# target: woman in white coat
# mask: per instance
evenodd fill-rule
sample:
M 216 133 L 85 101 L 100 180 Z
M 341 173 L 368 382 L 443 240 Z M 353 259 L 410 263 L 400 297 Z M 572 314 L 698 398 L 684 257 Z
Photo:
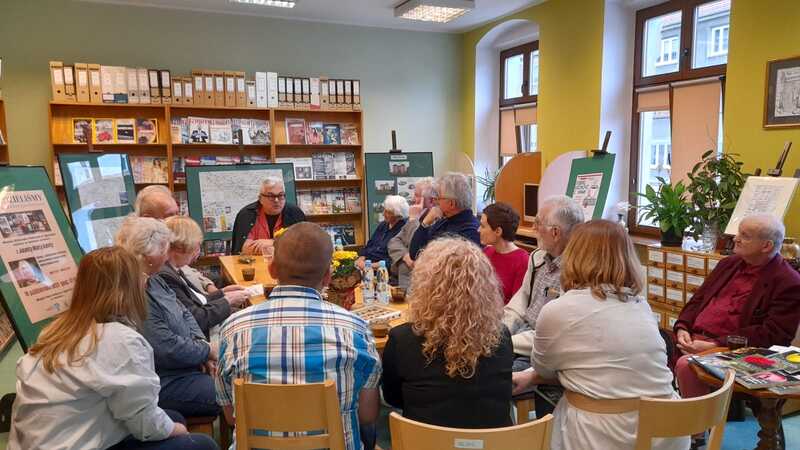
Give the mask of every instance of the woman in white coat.
M 531 384 L 545 380 L 557 380 L 566 389 L 554 412 L 555 420 L 551 446 L 552 450 L 634 449 L 638 424 L 637 399 L 641 397 L 680 398 L 671 386 L 672 375 L 667 365 L 666 347 L 647 301 L 639 295 L 643 286 L 638 260 L 629 237 L 619 225 L 609 221 L 595 220 L 578 226 L 563 254 L 561 274 L 563 294 L 559 299 L 544 306 L 538 318 L 532 358 L 534 371 L 515 373 L 515 391 L 521 391 Z M 654 440 L 652 448 L 658 450 L 687 450 L 690 444 L 689 437 Z

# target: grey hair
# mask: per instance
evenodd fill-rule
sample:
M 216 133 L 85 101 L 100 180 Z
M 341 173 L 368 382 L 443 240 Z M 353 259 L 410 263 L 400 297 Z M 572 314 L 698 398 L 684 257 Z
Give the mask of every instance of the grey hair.
M 142 211 L 149 211 L 153 209 L 153 199 L 162 195 L 172 198 L 172 195 L 169 189 L 163 185 L 150 185 L 143 188 L 136 197 L 134 205 L 134 211 L 137 216 L 141 216 Z
M 280 186 L 284 186 L 284 180 L 281 178 L 273 176 L 268 176 L 262 180 L 262 187 Z
M 435 183 L 436 191 L 441 198 L 445 196 L 454 200 L 457 208 L 463 210 L 472 208 L 472 187 L 467 176 L 463 174 L 454 172 L 449 172 L 437 179 Z
M 384 210 L 388 211 L 395 216 L 404 218 L 408 218 L 409 208 L 408 202 L 404 197 L 397 195 L 388 195 L 385 199 L 383 203 Z
M 551 209 L 549 215 L 546 219 L 549 222 L 555 222 L 565 235 L 569 235 L 574 226 L 584 222 L 584 214 L 582 209 L 575 200 L 565 195 L 556 195 L 546 198 L 539 208 L 541 209 L 548 205 Z
M 755 223 L 757 230 L 757 235 L 760 239 L 773 242 L 773 255 L 779 251 L 780 251 L 785 235 L 785 227 L 781 220 L 774 216 L 769 214 L 754 214 L 745 217 L 740 223 L 740 227 L 746 221 Z
M 425 198 L 429 198 L 433 197 L 434 191 L 434 185 L 435 181 L 433 177 L 423 177 L 415 181 L 415 187 L 421 187 L 422 196 Z
M 144 217 L 128 216 L 123 222 L 115 237 L 115 244 L 121 246 L 134 254 L 140 258 L 148 256 L 155 256 L 164 254 L 169 247 L 172 237 L 172 233 L 165 223 L 157 219 Z

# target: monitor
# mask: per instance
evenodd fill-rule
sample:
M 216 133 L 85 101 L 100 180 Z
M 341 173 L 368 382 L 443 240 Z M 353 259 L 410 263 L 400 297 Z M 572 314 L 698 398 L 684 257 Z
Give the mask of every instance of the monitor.
M 539 185 L 531 183 L 524 183 L 523 200 L 523 220 L 527 222 L 533 222 L 538 210 L 538 197 Z

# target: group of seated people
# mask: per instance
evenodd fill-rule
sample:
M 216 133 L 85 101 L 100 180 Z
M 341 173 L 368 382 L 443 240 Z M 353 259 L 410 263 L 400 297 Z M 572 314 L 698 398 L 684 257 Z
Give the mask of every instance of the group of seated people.
M 126 219 L 118 234 L 116 246 L 92 251 L 81 260 L 70 309 L 50 323 L 17 366 L 17 389 L 9 448 L 216 449 L 216 444 L 206 436 L 187 433 L 184 417 L 222 415 L 234 425 L 233 380 L 292 385 L 336 380 L 347 450 L 374 449 L 381 396 L 409 418 L 434 425 L 462 428 L 491 428 L 511 425 L 511 397 L 536 385 L 553 386 L 561 396 L 554 410 L 553 450 L 634 449 L 638 416 L 636 409 L 607 415 L 593 411 L 609 400 L 643 397 L 677 398 L 671 368 L 674 364 L 683 398 L 709 392 L 687 368 L 685 356 L 725 344 L 726 335 L 744 336 L 754 346 L 789 345 L 800 320 L 800 276 L 778 254 L 785 228 L 775 217 L 759 215 L 743 219 L 735 240 L 735 255 L 724 259 L 686 306 L 675 326 L 674 361 L 645 298 L 641 266 L 629 236 L 619 224 L 603 220 L 584 221 L 582 209 L 566 195 L 549 198 L 541 204 L 535 222 L 539 248 L 529 256 L 512 243 L 520 216 L 503 204 L 487 206 L 479 222 L 471 210 L 472 189 L 464 175 L 450 174 L 418 182 L 411 207 L 401 197 L 386 199 L 384 222 L 360 255 L 365 259 L 387 261 L 408 284 L 406 324 L 392 328 L 381 358 L 367 323 L 356 315 L 322 299 L 322 293 L 332 277 L 333 242 L 323 229 L 296 216 L 286 203 L 282 183 L 271 181 L 263 184 L 260 199 L 238 215 L 233 240 L 252 253 L 271 246 L 274 256 L 267 269 L 278 283 L 264 303 L 247 307 L 242 286 L 215 287 L 188 266 L 198 255 L 202 234 L 194 221 L 180 216 L 167 189 L 145 188 L 137 199 L 137 216 Z M 689 449 L 690 437 L 653 440 L 655 450 Z M 550 412 L 537 401 L 536 416 Z

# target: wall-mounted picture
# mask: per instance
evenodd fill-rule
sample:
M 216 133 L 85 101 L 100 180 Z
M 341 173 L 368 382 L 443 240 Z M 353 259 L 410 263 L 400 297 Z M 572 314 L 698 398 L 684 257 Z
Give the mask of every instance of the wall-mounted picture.
M 800 127 L 800 55 L 789 58 L 767 62 L 766 87 L 766 100 L 764 118 L 764 128 L 791 127 Z

